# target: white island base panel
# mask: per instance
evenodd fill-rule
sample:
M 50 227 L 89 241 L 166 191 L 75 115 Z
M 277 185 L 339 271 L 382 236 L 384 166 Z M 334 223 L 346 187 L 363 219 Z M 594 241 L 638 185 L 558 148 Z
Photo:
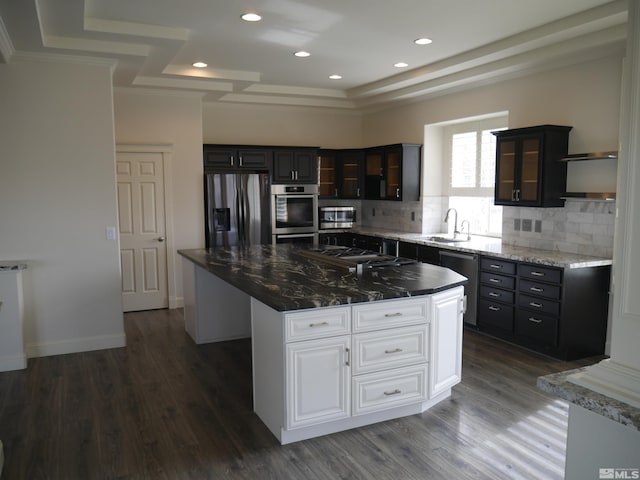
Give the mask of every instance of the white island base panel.
M 288 312 L 278 312 L 256 300 L 251 299 L 254 411 L 281 443 L 285 444 L 423 412 L 451 395 L 451 387 L 461 381 L 463 287 L 457 287 L 437 294 L 353 305 L 346 305 Z
M 183 259 L 183 283 L 185 330 L 197 344 L 218 342 L 251 337 L 250 296 L 188 260 Z

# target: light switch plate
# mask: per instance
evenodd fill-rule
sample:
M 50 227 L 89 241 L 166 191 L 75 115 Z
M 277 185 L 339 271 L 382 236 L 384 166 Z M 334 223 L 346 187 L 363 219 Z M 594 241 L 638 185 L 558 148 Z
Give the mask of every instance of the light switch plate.
M 116 231 L 115 227 L 109 226 L 111 227 L 106 227 L 105 231 L 105 235 L 107 240 L 116 240 Z

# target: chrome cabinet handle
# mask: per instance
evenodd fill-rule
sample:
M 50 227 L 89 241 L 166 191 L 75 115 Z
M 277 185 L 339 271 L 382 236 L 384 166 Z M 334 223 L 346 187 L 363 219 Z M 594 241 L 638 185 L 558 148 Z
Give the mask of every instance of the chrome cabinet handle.
M 401 390 L 397 389 L 392 390 L 394 391 L 383 391 L 384 395 L 388 396 L 395 395 L 402 393 Z
M 544 291 L 544 289 L 543 288 L 535 287 L 530 287 L 530 290 L 535 292 L 539 292 L 539 293 Z
M 500 308 L 498 307 L 492 306 L 487 307 L 490 309 L 488 310 L 496 311 L 500 311 Z
M 385 314 L 385 317 L 393 317 L 402 316 L 402 314 L 401 312 L 397 312 L 395 313 L 391 313 Z
M 336 187 L 334 190 L 334 196 L 337 197 L 338 197 L 338 190 Z
M 325 322 L 315 323 L 311 323 L 310 322 L 309 327 L 313 328 L 315 327 L 328 326 L 329 324 L 328 322 L 324 321 Z
M 400 348 L 396 348 L 392 350 L 385 350 L 384 353 L 387 354 L 398 353 L 404 351 Z
M 360 197 L 360 188 L 357 188 L 356 195 L 358 197 Z
M 234 157 L 232 154 L 230 157 L 230 166 L 234 166 Z
M 541 277 L 546 275 L 543 272 L 533 271 L 531 273 L 532 276 L 536 276 Z
M 346 353 L 346 360 L 345 364 L 346 366 L 350 366 L 350 349 L 348 347 L 345 349 Z
M 163 242 L 165 241 L 165 237 L 164 236 L 162 236 L 158 238 L 157 239 L 158 242 Z
M 396 188 L 396 197 L 399 198 L 400 198 L 400 188 Z
M 499 297 L 500 295 L 500 294 L 493 292 L 489 292 L 489 296 L 494 297 Z
M 243 166 L 243 159 L 242 155 L 239 155 L 239 166 Z
M 490 264 L 490 268 L 497 269 L 502 269 L 502 266 L 497 264 Z
M 537 324 L 542 323 L 542 321 L 541 319 L 537 319 L 533 317 L 529 317 L 528 319 L 529 321 Z
M 499 279 L 491 278 L 488 280 L 493 283 L 501 283 L 501 281 Z
M 529 305 L 536 308 L 542 308 L 543 306 L 542 304 L 535 302 L 530 302 Z

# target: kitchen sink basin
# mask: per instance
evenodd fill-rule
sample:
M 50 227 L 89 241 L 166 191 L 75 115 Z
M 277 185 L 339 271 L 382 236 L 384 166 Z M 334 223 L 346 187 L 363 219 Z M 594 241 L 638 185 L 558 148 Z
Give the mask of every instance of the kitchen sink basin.
M 466 235 L 455 237 L 451 235 L 446 234 L 442 235 L 438 235 L 426 236 L 425 239 L 428 240 L 437 242 L 450 243 L 466 242 L 470 240 Z

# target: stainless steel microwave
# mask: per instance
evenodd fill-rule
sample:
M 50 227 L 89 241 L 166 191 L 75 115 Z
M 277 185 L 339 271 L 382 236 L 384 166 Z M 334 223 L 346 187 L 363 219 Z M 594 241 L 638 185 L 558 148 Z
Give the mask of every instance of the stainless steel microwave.
M 356 220 L 356 211 L 354 207 L 350 206 L 324 206 L 319 208 L 319 229 L 337 229 L 352 228 Z

